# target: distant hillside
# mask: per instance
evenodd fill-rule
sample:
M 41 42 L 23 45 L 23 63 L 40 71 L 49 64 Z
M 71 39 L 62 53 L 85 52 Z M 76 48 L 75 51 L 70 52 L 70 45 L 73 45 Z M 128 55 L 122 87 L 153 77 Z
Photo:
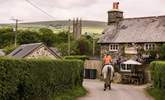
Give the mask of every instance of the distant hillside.
M 60 26 L 68 26 L 69 24 L 69 22 L 66 20 L 62 20 L 58 21 L 45 21 L 35 22 L 23 23 L 21 24 L 28 25 L 36 25 L 51 26 L 57 27 Z M 84 27 L 105 27 L 106 26 L 106 22 L 96 21 L 89 21 L 86 20 L 82 21 L 83 28 Z M 70 24 L 71 26 L 72 22 L 70 22 Z
M 68 26 L 70 25 L 71 27 L 73 22 L 71 20 L 70 24 L 67 20 L 60 20 L 58 21 L 47 21 L 33 22 L 23 23 L 19 23 L 19 29 L 24 29 L 37 30 L 43 27 L 49 28 L 53 30 L 56 34 L 57 33 L 64 30 L 68 30 Z M 96 21 L 89 21 L 86 20 L 82 21 L 82 33 L 87 33 L 91 34 L 96 33 L 101 34 L 104 29 L 106 26 L 106 22 Z M 6 27 L 4 26 L 13 27 L 13 24 L 2 24 L 4 25 L 0 25 L 0 27 Z

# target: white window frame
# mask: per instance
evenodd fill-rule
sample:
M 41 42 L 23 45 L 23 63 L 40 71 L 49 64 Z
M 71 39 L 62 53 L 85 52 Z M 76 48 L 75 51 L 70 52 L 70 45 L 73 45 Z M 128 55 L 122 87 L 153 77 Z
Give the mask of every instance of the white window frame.
M 154 43 L 145 43 L 144 46 L 144 50 L 154 50 L 156 48 L 156 44 Z
M 128 69 L 128 66 L 127 64 L 121 64 L 120 67 L 120 71 L 123 72 L 131 72 L 131 69 Z M 129 66 L 132 67 L 130 64 Z M 125 67 L 125 69 L 122 68 Z
M 119 44 L 109 44 L 109 51 L 118 51 L 119 49 Z

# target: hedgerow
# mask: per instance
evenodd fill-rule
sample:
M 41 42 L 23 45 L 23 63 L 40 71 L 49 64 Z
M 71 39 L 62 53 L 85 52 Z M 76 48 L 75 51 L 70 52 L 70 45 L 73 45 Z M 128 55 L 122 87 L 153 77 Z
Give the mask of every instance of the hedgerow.
M 83 63 L 82 61 L 74 60 L 69 60 L 71 61 L 65 60 L 48 60 L 21 59 L 16 59 L 0 58 L 0 100 L 51 100 L 51 97 L 57 95 L 67 89 L 75 88 L 73 87 L 78 86 L 82 86 L 83 72 Z
M 162 90 L 165 90 L 165 62 L 163 61 L 155 61 L 151 63 L 150 66 L 151 71 L 151 75 L 153 82 L 154 87 Z
M 82 55 L 78 56 L 80 55 L 76 56 L 78 55 L 74 56 L 65 56 L 64 59 L 73 60 L 74 59 L 81 60 L 85 61 L 85 60 L 89 59 L 89 57 L 84 55 L 80 56 Z

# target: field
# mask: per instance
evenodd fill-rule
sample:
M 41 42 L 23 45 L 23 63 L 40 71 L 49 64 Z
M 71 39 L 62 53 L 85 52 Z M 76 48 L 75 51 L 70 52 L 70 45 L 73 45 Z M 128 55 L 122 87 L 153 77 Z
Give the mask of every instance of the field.
M 55 32 L 53 33 L 57 33 L 64 30 L 67 31 L 69 26 L 71 26 L 71 32 L 72 30 L 72 22 L 68 22 L 67 20 L 62 20 L 60 21 L 47 21 L 35 22 L 23 23 L 19 24 L 19 28 L 22 29 L 38 30 L 40 28 L 44 27 L 52 29 Z M 94 33 L 101 34 L 104 29 L 106 26 L 106 22 L 94 21 L 82 21 L 82 34 L 87 33 L 91 34 Z M 12 27 L 15 25 L 11 24 L 8 24 L 4 25 L 0 25 L 1 27 L 5 26 L 6 27 Z

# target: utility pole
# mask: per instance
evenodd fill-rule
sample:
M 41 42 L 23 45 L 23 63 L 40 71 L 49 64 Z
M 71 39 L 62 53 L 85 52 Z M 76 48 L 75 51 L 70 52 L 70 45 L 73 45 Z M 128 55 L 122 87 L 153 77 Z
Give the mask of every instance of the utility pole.
M 92 37 L 93 41 L 93 57 L 95 54 L 95 39 L 93 38 Z
M 15 21 L 15 28 L 14 26 L 13 31 L 15 33 L 14 44 L 16 48 L 17 45 L 17 34 L 18 26 L 18 22 L 22 20 L 16 19 L 10 19 L 14 21 Z
M 93 55 L 94 56 L 95 56 L 96 48 L 96 41 L 98 38 L 97 33 L 93 33 L 92 35 L 93 47 L 93 53 L 92 51 Z
M 70 40 L 71 42 L 70 37 L 70 31 L 71 25 L 70 27 L 71 23 L 70 25 L 71 20 L 69 18 L 68 23 L 68 56 L 70 56 Z

